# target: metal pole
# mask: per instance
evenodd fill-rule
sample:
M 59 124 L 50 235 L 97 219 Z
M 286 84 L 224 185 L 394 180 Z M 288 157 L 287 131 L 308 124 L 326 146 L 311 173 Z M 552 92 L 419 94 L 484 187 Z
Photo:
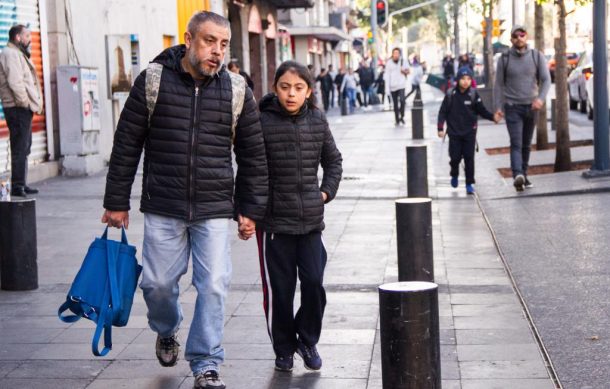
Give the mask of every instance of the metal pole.
M 38 289 L 36 224 L 35 205 L 34 198 L 21 200 L 0 201 L 0 279 L 1 289 L 15 291 Z
M 606 32 L 606 25 L 607 9 L 606 0 L 594 0 L 593 19 L 593 67 L 595 74 L 595 85 L 600 87 L 594 87 L 594 162 L 591 170 L 603 171 L 610 169 L 609 138 L 609 117 L 608 104 L 607 79 L 607 68 L 608 64 L 607 55 Z
M 412 132 L 412 139 L 424 139 L 423 122 L 423 107 L 417 107 L 414 105 L 411 110 Z
M 371 63 L 371 67 L 374 72 L 377 62 L 377 50 L 378 46 L 377 39 L 377 16 L 376 1 L 371 0 L 371 30 L 373 38 L 372 51 L 371 55 L 372 59 Z
M 390 50 L 390 45 L 392 41 L 392 18 L 396 15 L 403 13 L 429 5 L 441 1 L 439 0 L 429 0 L 424 2 L 407 7 L 389 13 L 388 18 L 388 30 L 387 49 L 388 53 Z
M 405 198 L 396 200 L 397 251 L 398 261 L 398 276 L 399 281 L 434 281 L 433 258 L 432 221 L 431 198 Z
M 459 63 L 460 50 L 459 33 L 459 0 L 453 0 L 454 26 L 454 74 L 457 74 Z
M 380 326 L 380 336 L 382 371 L 382 389 L 441 389 L 441 370 L 438 295 L 438 285 L 430 282 L 400 282 L 386 284 L 379 286 Z
M 551 129 L 552 131 L 556 131 L 556 99 L 554 98 L 552 99 L 551 100 Z
M 418 197 L 428 197 L 427 161 L 427 145 L 413 145 L 406 147 L 407 173 L 407 195 L 409 198 Z

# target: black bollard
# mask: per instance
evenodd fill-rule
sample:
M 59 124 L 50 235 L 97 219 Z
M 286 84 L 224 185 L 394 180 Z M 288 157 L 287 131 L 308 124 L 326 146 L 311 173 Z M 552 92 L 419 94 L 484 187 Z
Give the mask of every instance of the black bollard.
M 413 106 L 411 109 L 412 134 L 412 139 L 424 139 L 424 135 L 423 112 L 423 107 L 417 107 Z
M 406 147 L 407 169 L 407 197 L 428 197 L 427 149 L 427 145 L 413 145 Z
M 554 131 L 556 130 L 556 99 L 552 98 L 554 99 L 551 99 L 551 130 Z
M 441 368 L 439 318 L 438 305 L 438 284 L 427 282 L 399 282 L 386 284 L 379 286 L 381 362 L 382 362 L 382 389 L 441 389 Z
M 413 101 L 413 107 L 423 107 L 423 102 L 421 98 L 421 93 L 419 88 L 416 92 L 416 94 Z
M 0 201 L 0 281 L 1 289 L 15 291 L 38 289 L 37 258 L 35 199 L 20 200 Z
M 340 105 L 341 113 L 342 116 L 345 116 L 349 114 L 348 107 L 348 99 L 342 94 L 344 93 L 340 93 L 340 98 L 339 96 L 340 101 Z
M 396 200 L 397 251 L 398 265 L 398 277 L 399 281 L 434 281 L 433 257 L 432 221 L 431 198 L 404 198 Z

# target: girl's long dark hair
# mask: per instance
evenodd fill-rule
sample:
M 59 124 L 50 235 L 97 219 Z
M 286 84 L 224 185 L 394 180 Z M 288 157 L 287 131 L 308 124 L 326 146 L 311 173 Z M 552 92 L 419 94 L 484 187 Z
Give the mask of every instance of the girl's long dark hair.
M 315 81 L 312 74 L 310 72 L 305 66 L 300 63 L 295 61 L 290 60 L 282 63 L 277 69 L 275 74 L 273 86 L 277 88 L 277 83 L 280 78 L 287 72 L 292 72 L 302 79 L 306 82 L 311 92 L 310 96 L 306 99 L 306 103 L 309 109 L 313 109 L 317 108 L 315 102 L 315 95 L 314 93 Z

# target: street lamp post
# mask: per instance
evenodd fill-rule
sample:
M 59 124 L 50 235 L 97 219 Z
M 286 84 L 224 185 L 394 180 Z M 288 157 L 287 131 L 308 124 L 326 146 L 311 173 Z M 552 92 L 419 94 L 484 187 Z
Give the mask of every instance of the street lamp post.
M 594 101 L 594 161 L 591 170 L 584 173 L 584 177 L 593 177 L 601 175 L 610 175 L 609 130 L 609 108 L 607 82 L 607 67 L 608 69 L 606 34 L 606 23 L 607 9 L 606 0 L 594 0 L 593 11 L 593 66 L 595 74 Z
M 429 0 L 422 3 L 417 4 L 394 11 L 389 13 L 388 18 L 388 30 L 387 49 L 388 53 L 390 50 L 390 42 L 392 39 L 392 18 L 397 15 L 403 13 L 432 4 L 437 2 L 441 0 Z

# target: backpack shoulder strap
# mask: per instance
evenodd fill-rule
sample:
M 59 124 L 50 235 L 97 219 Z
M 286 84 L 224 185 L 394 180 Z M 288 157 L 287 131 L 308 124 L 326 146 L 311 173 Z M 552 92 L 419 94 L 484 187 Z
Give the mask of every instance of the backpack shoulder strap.
M 509 62 L 510 56 L 508 52 L 504 52 L 506 53 L 502 53 L 503 69 L 503 79 L 504 85 L 506 85 L 507 71 L 508 64 Z
M 239 117 L 243 109 L 245 99 L 246 89 L 246 82 L 243 76 L 232 72 L 228 71 L 231 80 L 232 94 L 232 113 L 231 138 L 234 143 L 235 137 L 235 131 Z
M 531 50 L 532 54 L 532 58 L 536 69 L 536 77 L 537 85 L 540 85 L 540 74 L 539 69 L 540 53 L 538 50 L 534 49 Z
M 477 97 L 477 93 L 475 89 L 471 87 L 469 90 L 469 95 L 472 105 L 473 108 L 476 101 Z
M 153 112 L 154 111 L 158 95 L 161 77 L 163 69 L 163 65 L 158 63 L 150 62 L 146 70 L 145 81 L 145 89 L 146 103 L 148 111 L 148 125 L 150 128 L 150 123 Z

